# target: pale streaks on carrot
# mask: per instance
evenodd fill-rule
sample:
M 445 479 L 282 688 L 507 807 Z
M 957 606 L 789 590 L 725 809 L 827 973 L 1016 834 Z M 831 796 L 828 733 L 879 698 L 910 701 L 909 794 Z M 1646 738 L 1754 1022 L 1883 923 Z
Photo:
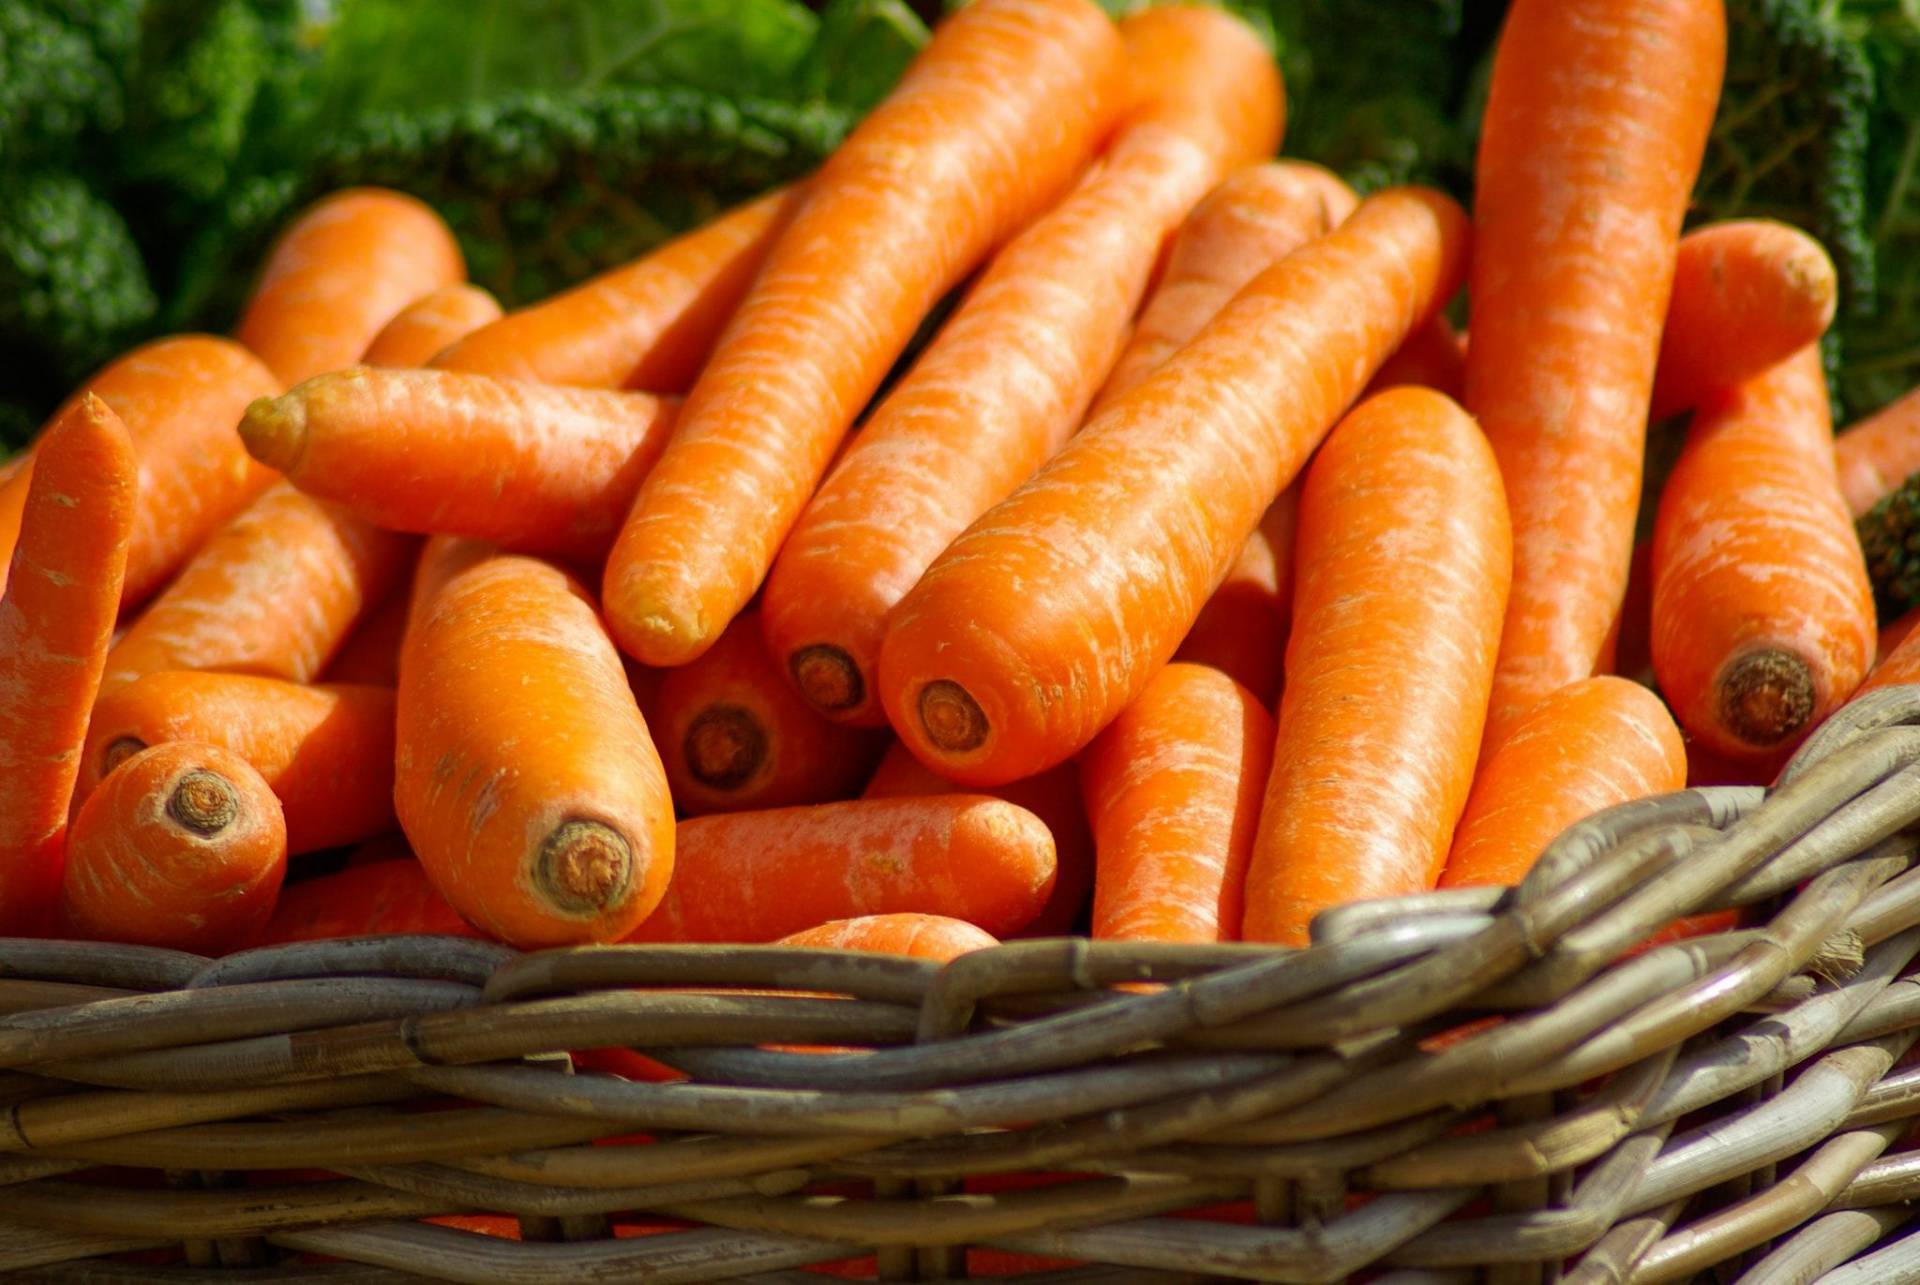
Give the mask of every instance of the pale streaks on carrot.
M 1457 400 L 1464 394 L 1466 350 L 1461 338 L 1444 315 L 1436 315 L 1424 326 L 1416 330 L 1382 366 L 1369 385 L 1365 396 L 1403 385 L 1427 387 Z
M 946 962 L 961 955 L 1000 944 L 993 935 L 963 920 L 936 914 L 884 914 L 834 920 L 780 938 L 775 944 L 815 948 L 891 954 Z
M 411 367 L 424 365 L 461 338 L 498 319 L 503 314 L 500 305 L 488 291 L 463 281 L 435 289 L 408 305 L 382 328 L 359 359 L 363 364 L 375 366 Z

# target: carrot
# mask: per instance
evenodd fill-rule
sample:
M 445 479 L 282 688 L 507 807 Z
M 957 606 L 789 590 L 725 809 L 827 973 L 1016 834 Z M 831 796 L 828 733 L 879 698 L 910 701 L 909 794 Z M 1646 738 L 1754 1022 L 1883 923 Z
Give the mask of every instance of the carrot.
M 706 816 L 679 823 L 674 875 L 657 910 L 625 940 L 637 942 L 771 941 L 826 921 L 872 914 L 927 913 L 961 918 L 1001 938 L 1030 923 L 1044 904 L 1054 879 L 1054 850 L 1044 823 L 1025 809 L 984 795 L 863 800 Z
M 1671 296 L 1662 333 L 1651 403 L 1651 418 L 1663 418 L 1697 406 L 1710 393 L 1751 379 L 1819 339 L 1835 316 L 1838 288 L 1836 268 L 1820 243 L 1795 227 L 1769 220 L 1732 220 L 1699 227 L 1678 242 Z
M 328 683 L 393 687 L 397 684 L 399 653 L 409 613 L 409 596 L 403 584 L 396 592 L 390 593 L 382 605 L 366 613 L 322 671 L 321 678 Z
M 115 644 L 107 657 L 106 689 L 164 670 L 226 670 L 306 682 L 320 673 L 370 601 L 379 602 L 402 578 L 414 549 L 413 541 L 380 529 L 281 483 L 272 487 L 209 542 Z
M 1614 676 L 1599 676 L 1571 684 L 1542 699 L 1516 724 L 1510 737 L 1487 758 L 1476 778 L 1440 880 L 1441 887 L 1519 883 L 1549 842 L 1570 824 L 1612 805 L 1678 789 L 1686 783 L 1687 759 L 1681 734 L 1660 698 L 1638 683 Z
M 98 397 L 84 396 L 57 415 L 40 442 L 6 589 L 0 600 L 0 933 L 33 932 L 51 906 L 60 876 L 63 842 L 79 758 L 117 611 L 136 512 L 136 461 L 128 434 L 116 415 Z
M 1622 604 L 1600 659 L 1601 670 L 1651 686 L 1655 683 L 1651 652 L 1653 563 L 1651 539 L 1636 541 L 1631 557 L 1628 582 Z
M 1920 389 L 1915 389 L 1835 436 L 1834 451 L 1841 490 L 1851 514 L 1857 518 L 1920 469 Z
M 1875 666 L 1879 665 L 1898 648 L 1920 623 L 1920 607 L 1916 607 L 1879 628 L 1875 656 Z
M 1500 462 L 1514 531 L 1515 573 L 1484 748 L 1490 753 L 1529 704 L 1562 685 L 1591 675 L 1624 593 L 1634 533 L 1648 408 L 1682 220 L 1714 113 L 1724 64 L 1725 22 L 1721 4 L 1708 0 L 1515 0 L 1498 43 L 1478 156 L 1465 407 L 1479 420 Z
M 1140 695 L 1083 753 L 1080 776 L 1097 848 L 1092 934 L 1096 939 L 1208 942 L 1237 939 L 1240 930 L 1244 881 L 1274 746 L 1274 720 L 1255 695 L 1217 669 L 1176 662 L 1163 669 Z
M 1716 393 L 1696 412 L 1685 446 L 1661 496 L 1654 532 L 1651 654 L 1661 690 L 1690 734 L 1724 757 L 1758 759 L 1788 747 L 1852 695 L 1872 663 L 1876 641 L 1875 609 L 1864 560 L 1832 470 L 1829 405 L 1818 345 L 1812 345 L 1737 388 Z
M 627 652 L 649 665 L 681 664 L 706 650 L 753 594 L 847 429 L 934 303 L 1002 239 L 1054 202 L 1080 169 L 1123 101 L 1122 50 L 1112 24 L 1090 0 L 980 0 L 947 19 L 886 100 L 872 111 L 818 172 L 693 388 L 666 453 L 641 488 L 607 565 L 602 598 L 612 632 Z
M 641 481 L 667 446 L 676 403 L 643 393 L 557 387 L 459 372 L 355 368 L 316 377 L 275 399 L 254 402 L 241 422 L 240 435 L 253 455 L 279 469 L 301 490 L 346 506 L 362 517 L 388 529 L 483 539 L 519 550 L 595 562 L 604 556 Z
M 234 334 L 288 386 L 356 362 L 387 323 L 411 302 L 432 291 L 465 279 L 465 266 L 451 232 L 433 210 L 410 196 L 379 188 L 354 188 L 325 196 L 296 217 L 272 248 Z
M 410 856 L 360 865 L 284 887 L 271 918 L 253 940 L 256 945 L 389 934 L 440 934 L 469 937 L 483 936 L 449 905 L 418 860 Z
M 758 612 L 751 610 L 736 618 L 713 648 L 691 663 L 663 671 L 647 712 L 676 806 L 686 815 L 751 808 L 783 807 L 853 797 L 865 781 L 882 749 L 882 733 L 840 725 L 825 719 L 795 693 L 763 644 Z
M 775 564 L 762 597 L 769 648 L 786 662 L 802 695 L 831 717 L 872 727 L 885 723 L 873 677 L 887 614 L 953 537 L 1026 478 L 1072 434 L 1121 345 L 1161 245 L 1187 211 L 1230 166 L 1277 146 L 1283 97 L 1272 59 L 1244 23 L 1217 10 L 1173 7 L 1147 10 L 1122 24 L 1135 84 L 1135 102 L 1103 160 L 1073 193 L 999 254 L 938 337 L 876 411 L 802 515 Z M 1321 218 L 1320 199 L 1302 182 L 1294 198 L 1297 244 Z
M 1473 780 L 1511 572 L 1511 535 L 1493 453 L 1470 418 L 1441 393 L 1405 386 L 1365 401 L 1334 431 L 1308 471 L 1301 500 L 1295 614 L 1270 776 L 1247 881 L 1244 938 L 1304 945 L 1315 913 L 1350 901 L 1429 889 L 1438 879 Z
M 970 923 L 938 914 L 886 914 L 834 920 L 780 938 L 775 944 L 902 955 L 945 962 L 969 952 L 999 945 L 995 937 Z
M 1465 348 L 1459 335 L 1443 315 L 1436 315 L 1424 326 L 1415 331 L 1382 366 L 1369 385 L 1367 395 L 1404 385 L 1427 387 L 1457 400 L 1463 394 L 1465 374 Z
M 359 359 L 365 365 L 407 367 L 424 365 L 455 342 L 501 317 L 503 309 L 488 291 L 462 281 L 433 289 L 406 307 L 383 326 Z
M 973 524 L 933 565 L 892 614 L 880 664 L 880 690 L 893 726 L 912 751 L 945 775 L 970 785 L 990 785 L 1041 771 L 1073 755 L 1129 702 L 1173 653 L 1270 505 L 1382 360 L 1452 292 L 1463 273 L 1466 225 L 1458 206 L 1436 192 L 1398 188 L 1369 199 L 1340 227 L 1263 272 L 1162 368 L 1098 416 L 1021 488 Z
M 798 189 L 784 187 L 730 211 L 709 224 L 663 244 L 638 259 L 537 304 L 518 309 L 452 345 L 428 363 L 439 368 L 569 385 L 681 393 L 691 384 L 801 197 Z
M 242 758 L 213 746 L 177 741 L 140 752 L 125 761 L 90 795 L 73 822 L 59 896 L 63 932 L 82 938 L 219 954 L 244 946 L 270 917 L 286 870 L 287 840 L 280 805 L 266 783 Z
M 632 930 L 658 903 L 674 861 L 673 817 L 666 779 L 618 658 L 585 591 L 564 572 L 531 558 L 501 554 L 474 542 L 439 539 L 429 544 L 417 576 L 412 620 L 404 643 L 398 697 L 395 805 L 403 830 L 436 885 L 461 914 L 489 934 L 521 947 L 613 940 Z
M 276 679 L 237 674 L 166 672 L 148 675 L 105 694 L 94 708 L 75 793 L 82 800 L 118 765 L 152 745 L 184 741 L 213 746 L 238 756 L 262 776 L 279 799 L 284 813 L 288 853 L 295 855 L 353 843 L 391 830 L 396 823 L 393 810 L 394 694 L 391 688 L 360 686 L 308 687 Z
M 1299 491 L 1291 485 L 1269 508 L 1223 580 L 1205 604 L 1175 654 L 1175 659 L 1211 666 L 1248 688 L 1264 708 L 1272 709 L 1282 685 L 1285 642 L 1290 621 L 1293 574 L 1293 549 Z

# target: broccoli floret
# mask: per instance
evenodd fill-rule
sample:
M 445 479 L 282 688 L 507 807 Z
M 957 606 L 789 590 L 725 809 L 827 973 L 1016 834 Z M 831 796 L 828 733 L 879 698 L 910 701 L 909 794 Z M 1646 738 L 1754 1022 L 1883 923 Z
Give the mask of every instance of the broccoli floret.
M 123 73 L 136 39 L 141 0 L 7 0 L 0 4 L 0 162 L 9 168 L 71 149 L 75 137 L 90 128 L 112 128 L 124 120 Z

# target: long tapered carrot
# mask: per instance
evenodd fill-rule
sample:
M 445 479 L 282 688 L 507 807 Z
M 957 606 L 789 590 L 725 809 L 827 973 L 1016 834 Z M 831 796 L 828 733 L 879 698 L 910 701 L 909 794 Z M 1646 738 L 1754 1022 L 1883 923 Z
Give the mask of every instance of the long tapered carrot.
M 1511 573 L 1511 534 L 1493 453 L 1472 420 L 1442 394 L 1403 386 L 1366 400 L 1334 431 L 1307 473 L 1301 503 L 1294 619 L 1271 771 L 1246 887 L 1244 938 L 1304 945 L 1315 913 L 1347 901 L 1430 889 L 1439 876 L 1473 780 Z
M 250 675 L 180 671 L 152 674 L 105 694 L 95 706 L 74 794 L 82 800 L 118 765 L 152 745 L 182 741 L 210 745 L 236 754 L 262 775 L 283 806 L 288 852 L 298 854 L 354 843 L 393 829 L 394 695 L 392 688 L 347 685 L 307 686 Z
M 436 538 L 423 556 L 403 653 L 398 699 L 395 804 L 403 829 L 436 885 L 464 917 L 491 934 L 520 947 L 611 940 L 631 931 L 658 903 L 674 863 L 673 812 L 662 767 L 617 655 L 585 590 L 556 567 L 474 543 Z
M 1427 387 L 1458 400 L 1463 395 L 1465 374 L 1465 349 L 1460 337 L 1444 315 L 1437 315 L 1411 335 L 1381 367 L 1369 384 L 1366 395 L 1403 385 Z
M 993 935 L 965 921 L 937 914 L 884 914 L 834 920 L 782 937 L 774 944 L 902 955 L 945 962 L 964 954 L 1000 944 Z
M 116 415 L 97 397 L 82 397 L 58 415 L 41 439 L 6 590 L 0 598 L 0 933 L 28 932 L 40 926 L 58 886 L 63 842 L 79 757 L 114 626 L 136 514 L 136 461 L 128 434 Z
M 1123 54 L 1113 25 L 1090 0 L 980 0 L 947 19 L 887 99 L 872 111 L 818 172 L 691 392 L 668 449 L 642 487 L 607 565 L 602 597 L 614 635 L 628 653 L 648 664 L 682 664 L 706 649 L 753 594 L 845 433 L 936 300 L 1003 239 L 1058 198 L 1091 153 L 1124 100 Z
M 423 366 L 457 341 L 502 317 L 502 308 L 488 291 L 468 283 L 458 282 L 428 292 L 393 317 L 372 340 L 359 360 L 365 365 L 404 367 Z
M 1920 389 L 1915 389 L 1834 436 L 1834 452 L 1840 487 L 1851 514 L 1856 518 L 1867 512 L 1874 504 L 1920 470 Z
M 1756 759 L 1786 748 L 1852 695 L 1872 663 L 1876 642 L 1875 609 L 1865 563 L 1833 471 L 1829 405 L 1818 345 L 1810 346 L 1734 389 L 1712 395 L 1695 415 L 1686 445 L 1661 497 L 1654 530 L 1652 656 L 1661 689 L 1688 733 L 1722 756 Z
M 1281 689 L 1286 638 L 1290 620 L 1298 489 L 1290 486 L 1268 509 L 1220 585 L 1213 592 L 1175 653 L 1175 659 L 1211 666 L 1248 688 L 1264 707 L 1271 709 Z
M 1537 702 L 1481 767 L 1461 818 L 1440 881 L 1441 886 L 1519 883 L 1548 843 L 1570 824 L 1612 805 L 1682 788 L 1686 784 L 1687 756 L 1681 733 L 1659 697 L 1636 682 L 1606 674 L 1571 684 Z
M 417 858 L 409 856 L 358 865 L 284 887 L 272 916 L 256 936 L 253 944 L 261 945 L 362 936 L 400 934 L 431 934 L 477 937 L 485 935 L 462 918 L 443 897 Z
M 1172 654 L 1267 509 L 1384 358 L 1454 290 L 1464 271 L 1466 221 L 1449 198 L 1423 189 L 1395 189 L 1372 197 L 1338 228 L 1266 270 L 1158 371 L 1089 424 L 1026 484 L 973 524 L 934 564 L 894 611 L 882 652 L 879 686 L 892 724 L 916 755 L 963 784 L 990 785 L 1039 772 L 1076 752 L 1122 709 Z
M 385 325 L 413 301 L 434 290 L 464 280 L 465 266 L 453 235 L 435 212 L 413 197 L 381 188 L 354 188 L 330 194 L 300 213 L 274 243 L 234 334 L 237 339 L 260 357 L 287 386 L 356 362 Z
M 1168 665 L 1083 754 L 1080 775 L 1097 847 L 1092 935 L 1099 939 L 1210 942 L 1238 939 L 1242 918 L 1244 882 L 1274 748 L 1274 720 L 1254 694 L 1224 674 L 1206 666 L 1176 663 Z
M 1682 221 L 1719 96 L 1725 52 L 1725 20 L 1719 0 L 1516 0 L 1507 14 L 1495 58 L 1476 169 L 1475 239 L 1465 406 L 1480 421 L 1500 461 L 1516 539 L 1514 580 L 1486 742 L 1490 752 L 1529 704 L 1562 685 L 1591 675 L 1624 592 L 1637 510 L 1649 399 Z
M 1135 83 L 1135 101 L 1105 157 L 1074 192 L 1001 252 L 915 366 L 879 407 L 804 512 L 776 560 L 762 599 L 769 646 L 809 701 L 832 717 L 871 727 L 886 721 L 873 681 L 887 614 L 954 536 L 1031 474 L 1081 423 L 1088 403 L 1119 350 L 1162 243 L 1222 172 L 1277 145 L 1283 95 L 1270 57 L 1245 25 L 1219 11 L 1173 7 L 1150 9 L 1122 23 Z M 1320 224 L 1320 199 L 1299 183 L 1292 198 L 1296 244 Z
M 60 889 L 59 919 L 64 933 L 84 938 L 218 954 L 246 945 L 270 917 L 286 870 L 287 840 L 279 802 L 260 775 L 238 756 L 214 746 L 174 741 L 139 753 L 120 766 L 90 795 L 73 822 Z

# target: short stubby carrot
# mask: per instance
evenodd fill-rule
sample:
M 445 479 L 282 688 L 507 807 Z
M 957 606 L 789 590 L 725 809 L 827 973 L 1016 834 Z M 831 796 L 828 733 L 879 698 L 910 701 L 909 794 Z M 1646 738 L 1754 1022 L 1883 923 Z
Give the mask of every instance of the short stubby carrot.
M 1156 372 L 1092 421 L 1029 481 L 973 524 L 932 566 L 894 611 L 882 652 L 879 686 L 892 724 L 912 751 L 946 776 L 971 785 L 991 785 L 1040 772 L 1077 752 L 1136 695 L 1174 652 L 1267 510 L 1384 358 L 1453 292 L 1464 273 L 1467 229 L 1464 215 L 1448 197 L 1404 187 L 1372 196 L 1338 228 L 1266 270 Z
M 488 291 L 465 282 L 458 282 L 433 290 L 405 307 L 380 330 L 359 359 L 364 365 L 408 367 L 421 366 L 465 336 L 502 317 L 501 306 Z
M 1758 759 L 1785 749 L 1851 696 L 1873 661 L 1876 643 L 1875 609 L 1865 562 L 1833 472 L 1829 404 L 1818 345 L 1812 345 L 1739 387 L 1712 395 L 1695 414 L 1684 449 L 1662 493 L 1654 527 L 1651 655 L 1661 689 L 1688 733 L 1723 757 Z
M 690 386 L 799 200 L 800 189 L 783 188 L 760 197 L 623 265 L 541 302 L 511 312 L 436 355 L 431 364 L 440 368 L 567 385 L 678 393 Z
M 1834 453 L 1841 491 L 1851 513 L 1856 519 L 1920 469 L 1920 389 L 1915 389 L 1834 436 Z
M 966 921 L 936 914 L 882 914 L 835 920 L 782 937 L 774 944 L 901 955 L 946 962 L 963 954 L 1000 944 L 994 936 Z
M 425 934 L 477 937 L 484 935 L 462 918 L 443 897 L 417 859 L 408 856 L 363 864 L 285 886 L 272 916 L 253 940 L 258 945 L 376 935 Z
M 121 588 L 136 517 L 136 460 L 128 432 L 101 399 L 85 395 L 60 413 L 40 441 L 8 583 L 0 602 L 0 934 L 31 932 L 43 926 L 60 878 L 62 848 L 80 755 L 121 598 Z
M 1500 461 L 1514 530 L 1515 574 L 1485 746 L 1490 752 L 1529 704 L 1558 687 L 1591 675 L 1624 593 L 1638 505 L 1648 407 L 1682 223 L 1718 100 L 1725 54 L 1725 20 L 1719 0 L 1515 0 L 1497 46 L 1477 162 L 1465 407 L 1479 420 Z
M 1465 345 L 1444 315 L 1437 315 L 1420 328 L 1383 364 L 1368 387 L 1367 395 L 1402 385 L 1426 387 L 1458 400 L 1463 394 L 1465 375 Z
M 398 695 L 395 805 L 403 830 L 436 885 L 463 916 L 491 935 L 522 948 L 612 940 L 632 930 L 658 903 L 674 862 L 673 814 L 664 772 L 615 650 L 585 590 L 559 569 L 525 556 L 500 554 L 475 542 L 435 539 L 422 557 L 403 654 Z
M 1081 755 L 1080 777 L 1095 836 L 1097 856 L 1092 934 L 1096 939 L 1198 942 L 1236 940 L 1241 928 L 1244 883 L 1274 749 L 1274 719 L 1252 692 L 1214 668 L 1177 662 L 1167 666 Z
M 1053 845 L 1044 823 L 1027 810 L 985 795 L 958 795 L 861 800 L 701 817 L 679 823 L 673 878 L 659 907 L 627 940 L 638 942 L 768 942 L 832 919 L 891 913 L 941 914 L 965 920 L 1000 938 L 1019 930 L 1036 916 L 1051 890 L 1055 867 Z
M 187 741 L 231 751 L 260 773 L 282 804 L 288 852 L 295 855 L 354 843 L 393 830 L 394 692 L 390 687 L 340 685 L 308 686 L 251 675 L 181 671 L 151 674 L 104 694 L 94 709 L 74 794 L 82 800 L 124 761 L 156 744 Z
M 1176 7 L 1146 10 L 1122 23 L 1136 95 L 1111 147 L 1079 188 L 1002 250 L 913 368 L 878 407 L 804 511 L 774 565 L 762 598 L 769 648 L 787 664 L 800 693 L 829 716 L 871 727 L 886 721 L 873 681 L 887 614 L 940 552 L 974 519 L 1025 479 L 1073 433 L 1122 344 L 1161 247 L 1191 206 L 1232 166 L 1277 146 L 1284 96 L 1271 58 L 1246 25 L 1218 10 Z M 1319 198 L 1300 192 L 1294 198 L 1297 245 L 1321 219 Z
M 645 393 L 561 387 L 452 371 L 356 368 L 316 377 L 281 395 L 249 406 L 239 433 L 254 456 L 281 470 L 293 484 L 390 530 L 466 536 L 521 551 L 596 562 L 605 555 L 636 491 L 667 445 L 677 403 Z
M 1570 824 L 1615 804 L 1680 789 L 1687 783 L 1687 756 L 1682 734 L 1660 698 L 1637 682 L 1605 674 L 1568 685 L 1535 704 L 1480 767 L 1439 882 L 1444 887 L 1519 883 L 1548 843 Z
M 1307 473 L 1301 502 L 1295 608 L 1273 758 L 1245 893 L 1244 939 L 1304 945 L 1315 913 L 1347 902 L 1429 889 L 1439 877 L 1473 780 L 1511 573 L 1511 535 L 1494 454 L 1471 419 L 1453 401 L 1427 389 L 1403 386 L 1364 401 L 1331 435 Z
M 235 331 L 235 338 L 260 357 L 286 386 L 355 363 L 388 322 L 420 296 L 465 279 L 465 266 L 453 234 L 431 208 L 411 196 L 381 188 L 354 188 L 332 193 L 301 212 L 274 243 Z
M 286 871 L 287 842 L 280 804 L 261 776 L 236 755 L 213 746 L 174 741 L 139 753 L 126 760 L 90 795 L 73 821 L 60 891 L 59 919 L 63 932 L 83 939 L 121 942 L 217 955 L 245 946 L 269 919 Z
M 1089 0 L 977 0 L 946 20 L 888 97 L 867 116 L 816 175 L 689 395 L 669 449 L 643 485 L 607 565 L 602 595 L 610 626 L 625 651 L 649 665 L 681 664 L 704 651 L 752 596 L 842 438 L 936 301 L 996 245 L 1059 198 L 1104 135 L 1126 95 L 1121 43 L 1110 20 Z
M 1175 653 L 1175 659 L 1213 667 L 1248 688 L 1265 708 L 1272 709 L 1282 685 L 1286 638 L 1290 620 L 1298 489 L 1290 486 L 1268 509 L 1220 585 L 1214 591 Z

